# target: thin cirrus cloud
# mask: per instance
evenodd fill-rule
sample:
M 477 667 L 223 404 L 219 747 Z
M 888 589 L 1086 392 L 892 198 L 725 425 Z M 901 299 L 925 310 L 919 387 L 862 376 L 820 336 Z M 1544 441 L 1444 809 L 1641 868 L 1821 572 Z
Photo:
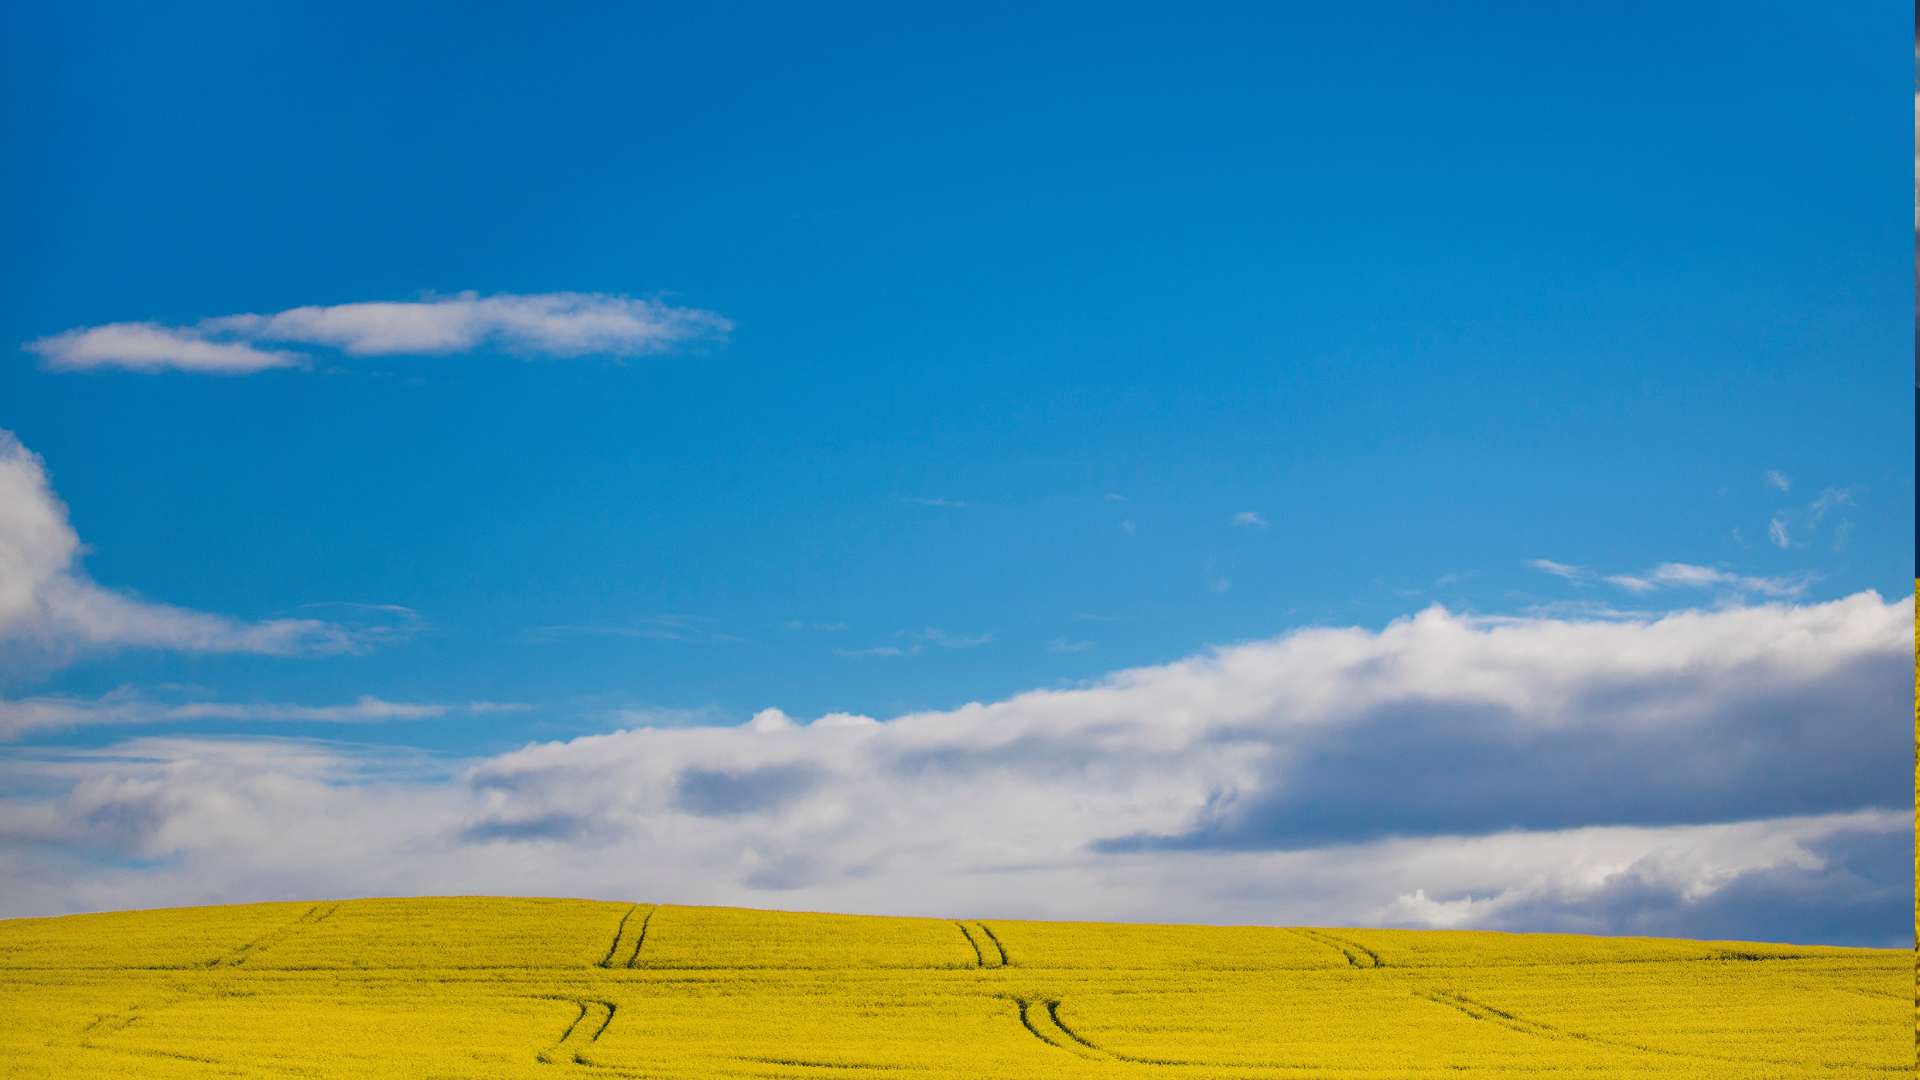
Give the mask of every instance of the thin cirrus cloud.
M 712 625 L 715 620 L 709 617 L 679 614 L 661 614 L 636 617 L 619 623 L 603 624 L 563 624 L 538 627 L 526 632 L 526 637 L 533 642 L 548 642 L 564 638 L 590 637 L 607 638 L 625 638 L 707 645 L 740 643 L 746 639 L 715 629 Z
M 397 702 L 366 695 L 349 702 L 327 705 L 201 701 L 158 701 L 127 689 L 89 698 L 61 695 L 46 695 L 13 700 L 0 699 L 0 742 L 91 727 L 232 722 L 284 724 L 372 724 L 436 719 L 456 714 L 481 715 L 525 710 L 524 704 L 494 702 L 444 703 Z
M 275 313 L 219 316 L 181 327 L 149 322 L 121 322 L 71 329 L 26 344 L 51 369 L 73 371 L 118 368 L 150 373 L 169 370 L 221 374 L 244 374 L 310 365 L 316 348 L 334 350 L 352 357 L 449 354 L 491 347 L 527 355 L 565 357 L 588 355 L 635 356 L 659 353 L 702 341 L 722 339 L 733 329 L 731 321 L 711 311 L 671 305 L 658 300 L 600 293 L 501 294 L 488 296 L 467 292 L 447 297 L 298 307 Z
M 184 652 L 288 655 L 360 652 L 414 632 L 418 617 L 394 618 L 403 609 L 386 606 L 363 626 L 336 619 L 287 618 L 252 621 L 140 599 L 93 582 L 79 565 L 82 544 L 53 488 L 42 459 L 6 430 L 0 430 L 0 642 L 60 663 L 86 650 L 125 647 L 164 649 Z
M 56 748 L 0 755 L 0 826 L 0 914 L 291 894 L 334 895 L 370 879 L 395 892 L 519 893 L 562 879 L 584 892 L 689 902 L 918 914 L 993 909 L 1010 916 L 1440 926 L 1892 943 L 1911 933 L 1911 798 L 1900 716 L 1910 702 L 1912 601 L 1861 593 L 1837 601 L 1688 611 L 1632 621 L 1464 616 L 1436 606 L 1378 629 L 1314 628 L 1053 689 L 890 718 L 836 712 L 805 723 L 771 707 L 734 726 L 655 724 L 525 747 L 426 775 L 378 775 L 391 755 L 291 739 L 138 738 L 95 750 Z
M 1771 598 L 1790 598 L 1800 596 L 1816 579 L 1814 575 L 1765 576 L 1745 575 L 1719 568 L 1678 562 L 1662 563 L 1644 572 L 1603 574 L 1586 567 L 1543 558 L 1526 560 L 1525 566 L 1581 586 L 1599 582 L 1637 594 L 1645 594 L 1664 589 L 1715 590 L 1734 596 L 1754 595 Z

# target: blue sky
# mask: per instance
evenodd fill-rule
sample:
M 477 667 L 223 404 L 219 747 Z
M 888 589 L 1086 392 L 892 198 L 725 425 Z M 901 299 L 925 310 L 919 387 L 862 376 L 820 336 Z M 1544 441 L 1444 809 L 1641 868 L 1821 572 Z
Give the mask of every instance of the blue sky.
M 486 9 L 47 6 L 11 12 L 5 42 L 7 259 L 0 329 L 19 349 L 0 369 L 0 416 L 64 508 L 78 543 L 70 570 L 104 591 L 252 627 L 310 619 L 342 647 L 161 644 L 39 626 L 17 633 L 0 698 L 86 709 L 100 722 L 44 724 L 15 738 L 16 754 L 102 753 L 129 736 L 346 739 L 457 763 L 645 724 L 739 726 L 760 710 L 889 718 L 1062 689 L 1309 627 L 1383 629 L 1436 603 L 1459 618 L 1645 624 L 1667 610 L 1807 609 L 1866 591 L 1905 596 L 1913 560 L 1913 420 L 1903 389 L 1913 316 L 1907 248 L 1909 12 L 1894 5 L 1788 5 L 1735 18 L 1713 4 L 1522 10 L 1500 6 L 949 9 Z M 298 359 L 253 373 L 130 369 L 126 356 L 45 343 L 129 323 Z M 332 311 L 331 331 L 204 320 L 388 301 L 471 332 L 452 346 L 381 345 L 365 308 Z M 587 348 L 569 336 L 597 302 L 638 318 L 658 336 Z M 557 326 L 518 336 L 459 304 L 560 304 Z M 343 729 L 313 712 L 366 698 L 431 714 Z M 14 899 L 19 910 L 86 904 L 91 862 L 59 893 Z M 1805 810 L 1785 804 L 1657 821 L 1691 826 Z M 1645 825 L 1569 814 L 1546 824 Z M 1201 836 L 1221 824 L 1143 830 Z

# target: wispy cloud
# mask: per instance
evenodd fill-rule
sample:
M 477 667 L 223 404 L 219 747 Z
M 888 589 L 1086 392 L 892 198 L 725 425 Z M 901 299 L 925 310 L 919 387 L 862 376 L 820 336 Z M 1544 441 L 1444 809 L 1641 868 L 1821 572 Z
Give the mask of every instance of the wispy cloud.
M 836 655 L 849 658 L 888 658 L 920 656 L 930 647 L 945 649 L 971 649 L 991 644 L 994 640 L 992 633 L 960 634 L 934 627 L 928 627 L 923 629 L 898 631 L 892 636 L 904 644 L 883 644 L 865 647 L 836 648 Z
M 1047 647 L 1049 652 L 1061 654 L 1072 654 L 1086 652 L 1094 646 L 1091 641 L 1069 639 L 1065 637 L 1056 637 L 1049 642 Z
M 901 632 L 903 637 L 949 649 L 967 649 L 981 647 L 992 643 L 995 637 L 990 633 L 960 634 L 933 627 L 918 630 Z
M 1529 559 L 1526 566 L 1580 585 L 1598 581 L 1637 594 L 1646 594 L 1662 589 L 1718 589 L 1731 594 L 1786 598 L 1799 596 L 1818 578 L 1812 574 L 1773 576 L 1744 575 L 1720 568 L 1677 562 L 1662 563 L 1646 571 L 1632 573 L 1600 574 L 1586 567 L 1544 559 Z
M 0 741 L 87 727 L 222 722 L 360 724 L 433 719 L 459 713 L 478 715 L 524 710 L 529 707 L 518 703 L 474 702 L 460 704 L 397 702 L 366 695 L 349 702 L 324 705 L 310 705 L 264 702 L 179 701 L 157 700 L 128 688 L 91 698 L 62 695 L 47 695 L 14 700 L 0 699 Z
M 921 645 L 904 646 L 883 645 L 859 648 L 835 648 L 836 655 L 851 658 L 897 657 L 919 655 L 923 650 Z
M 936 497 L 909 496 L 902 497 L 901 501 L 908 504 L 935 508 L 956 509 L 968 507 L 970 504 L 964 501 L 946 498 Z
M 355 357 L 447 354 L 494 348 L 521 354 L 561 357 L 588 355 L 631 356 L 658 353 L 692 342 L 722 338 L 732 329 L 731 321 L 712 312 L 629 296 L 587 293 L 502 294 L 487 296 L 467 292 L 400 303 L 384 301 L 298 307 L 276 313 L 219 316 L 181 327 L 132 321 L 77 328 L 30 342 L 25 346 L 55 370 L 85 370 L 111 367 L 150 372 L 166 370 L 237 374 L 308 365 L 315 355 L 302 349 L 325 348 Z
M 1827 488 L 1807 506 L 1809 528 L 1817 528 L 1830 513 L 1838 508 L 1854 505 L 1854 490 L 1850 488 Z
M 250 621 L 148 601 L 101 586 L 87 577 L 78 564 L 82 546 L 64 505 L 53 490 L 43 462 L 11 433 L 0 429 L 0 640 L 51 662 L 62 662 L 81 650 L 123 647 L 155 648 L 189 652 L 282 655 L 356 652 L 407 636 L 415 623 L 379 619 L 363 629 L 340 620 L 290 618 Z
M 1231 523 L 1238 527 L 1261 528 L 1267 527 L 1268 523 L 1258 512 L 1249 510 L 1236 513 L 1231 519 Z
M 1543 558 L 1528 559 L 1525 564 L 1533 569 L 1572 581 L 1580 581 L 1588 579 L 1593 575 L 1586 568 Z
M 743 638 L 713 628 L 714 619 L 710 617 L 680 614 L 659 614 L 636 617 L 618 623 L 596 624 L 562 624 L 537 627 L 526 632 L 528 638 L 537 641 L 547 641 L 568 637 L 601 637 L 628 638 L 696 644 L 726 644 L 744 642 Z
M 836 621 L 811 621 L 794 619 L 787 621 L 782 625 L 784 629 L 791 631 L 818 632 L 840 632 L 848 630 L 848 624 Z
M 1851 521 L 1839 516 L 1848 508 L 1856 507 L 1857 488 L 1847 487 L 1826 487 L 1813 499 L 1803 506 L 1776 511 L 1768 522 L 1768 538 L 1777 548 L 1786 549 L 1811 543 L 1812 539 L 1830 519 L 1840 518 L 1838 527 L 1850 530 Z
M 1783 493 L 1791 491 L 1791 481 L 1786 475 L 1779 471 L 1769 469 L 1763 475 L 1764 482 L 1769 486 Z

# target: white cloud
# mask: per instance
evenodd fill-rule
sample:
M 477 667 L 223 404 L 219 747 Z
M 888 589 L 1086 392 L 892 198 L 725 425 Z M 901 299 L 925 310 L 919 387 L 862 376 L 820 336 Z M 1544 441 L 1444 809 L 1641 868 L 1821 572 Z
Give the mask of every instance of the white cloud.
M 637 617 L 621 623 L 607 624 L 560 624 L 533 628 L 525 635 L 532 641 L 545 642 L 572 637 L 600 637 L 631 638 L 692 644 L 727 644 L 740 643 L 746 639 L 713 628 L 711 617 L 677 614 L 660 614 Z
M 29 343 L 27 348 L 41 356 L 51 368 L 70 370 L 117 367 L 140 371 L 172 369 L 234 374 L 297 366 L 303 362 L 300 354 L 256 347 L 243 341 L 214 339 L 197 330 L 146 323 L 119 323 L 67 331 Z
M 1231 520 L 1233 525 L 1240 527 L 1265 528 L 1268 523 L 1260 514 L 1254 511 L 1242 511 L 1235 514 Z
M 901 501 L 908 504 L 934 508 L 951 509 L 967 508 L 969 504 L 963 501 L 939 497 L 904 497 Z
M 1061 654 L 1071 654 L 1084 652 L 1092 649 L 1092 642 L 1083 640 L 1077 640 L 1064 637 L 1056 637 L 1049 642 L 1048 651 Z
M 505 294 L 484 297 L 469 292 L 411 302 L 370 302 L 300 307 L 272 314 L 240 314 L 207 319 L 189 327 L 150 323 L 116 323 L 75 329 L 33 341 L 26 346 L 54 369 L 75 370 L 115 367 L 144 371 L 175 370 L 233 374 L 304 365 L 313 354 L 270 347 L 276 345 L 330 348 L 352 356 L 445 354 L 491 347 L 525 354 L 566 357 L 594 354 L 629 356 L 655 353 L 695 341 L 724 337 L 732 323 L 715 313 L 640 298 L 590 293 Z
M 924 649 L 921 645 L 916 644 L 909 647 L 886 645 L 858 648 L 839 648 L 835 650 L 836 655 L 849 658 L 896 657 L 919 655 Z
M 1786 549 L 1791 545 L 1788 522 L 1784 516 L 1777 514 L 1770 519 L 1768 526 L 1768 538 L 1777 548 Z
M 1544 558 L 1527 559 L 1526 565 L 1534 569 L 1571 581 L 1580 581 L 1591 577 L 1591 572 L 1583 567 L 1567 564 Z
M 1791 480 L 1778 470 L 1768 470 L 1762 475 L 1765 483 L 1783 493 L 1790 491 L 1791 487 Z
M 1912 598 L 1888 604 L 1869 592 L 1833 602 L 1680 613 L 1649 621 L 1473 620 L 1434 607 L 1379 630 L 1313 629 L 1114 674 L 1090 684 L 886 719 L 836 712 L 808 724 L 774 708 L 734 727 L 649 727 L 536 745 L 439 771 L 327 743 L 139 738 L 99 751 L 14 751 L 1 756 L 0 825 L 0 910 L 9 913 L 305 895 L 459 892 L 545 894 L 557 879 L 581 895 L 854 911 L 1235 921 L 1524 927 L 1529 921 L 1642 932 L 1736 917 L 1761 893 L 1787 904 L 1847 904 L 1866 887 L 1856 871 L 1906 875 L 1910 827 L 1903 720 L 1912 651 Z M 1902 935 L 1909 890 L 1859 933 Z
M 1852 487 L 1828 487 L 1803 507 L 1780 510 L 1771 516 L 1768 526 L 1768 539 L 1777 547 L 1784 549 L 1809 542 L 1804 538 L 1816 534 L 1826 520 L 1844 508 L 1856 506 L 1856 489 Z M 1851 528 L 1851 520 L 1842 519 L 1835 531 Z
M 849 629 L 848 624 L 839 621 L 813 622 L 802 620 L 795 619 L 784 622 L 783 628 L 790 631 L 829 632 L 841 632 Z
M 1720 588 L 1743 594 L 1748 593 L 1781 598 L 1799 596 L 1812 582 L 1809 576 L 1780 576 L 1770 577 L 1743 575 L 1710 567 L 1681 563 L 1666 563 L 1654 568 L 1647 576 L 1656 586 L 1697 589 Z
M 137 692 L 124 689 L 92 698 L 48 695 L 12 700 L 0 699 L 0 742 L 32 735 L 96 726 L 175 724 L 209 721 L 230 722 L 360 724 L 433 719 L 456 713 L 486 714 L 520 710 L 526 707 L 515 703 L 477 702 L 458 705 L 396 702 L 364 695 L 350 702 L 320 706 L 277 703 L 154 700 Z
M 360 629 L 317 619 L 278 619 L 254 622 L 141 600 L 92 582 L 77 564 L 82 547 L 64 506 L 52 489 L 43 462 L 10 433 L 0 429 L 0 640 L 60 661 L 87 649 L 118 647 L 160 648 L 192 652 L 227 652 L 278 655 L 359 651 L 397 631 L 391 626 Z
M 948 649 L 967 649 L 981 647 L 992 643 L 994 639 L 992 633 L 963 634 L 955 633 L 933 627 L 929 627 L 918 631 L 903 632 L 903 636 L 912 640 L 924 642 Z
M 1838 507 L 1855 505 L 1853 488 L 1827 488 L 1808 505 L 1808 528 L 1817 528 L 1828 514 Z
M 1815 579 L 1812 575 L 1768 576 L 1744 575 L 1718 568 L 1678 562 L 1663 563 L 1642 572 L 1599 575 L 1584 567 L 1543 559 L 1531 559 L 1526 564 L 1535 569 L 1570 581 L 1578 585 L 1596 579 L 1635 594 L 1646 594 L 1662 589 L 1716 589 L 1735 597 L 1754 595 L 1772 598 L 1790 598 L 1802 595 Z

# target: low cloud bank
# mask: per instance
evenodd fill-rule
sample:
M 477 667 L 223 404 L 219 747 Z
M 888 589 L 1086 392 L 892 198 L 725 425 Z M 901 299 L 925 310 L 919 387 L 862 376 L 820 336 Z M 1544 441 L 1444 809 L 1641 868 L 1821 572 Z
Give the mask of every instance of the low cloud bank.
M 1645 621 L 1481 620 L 1433 608 L 1378 630 L 1314 629 L 1113 675 L 1090 685 L 884 720 L 839 712 L 805 724 L 773 708 L 736 727 L 640 728 L 529 747 L 477 761 L 402 768 L 386 753 L 298 740 L 135 739 L 97 751 L 18 750 L 1 758 L 0 847 L 0 909 L 9 914 L 302 895 L 567 891 L 586 895 L 917 914 L 1462 926 L 1898 944 L 1907 940 L 1912 861 L 1907 729 L 1913 604 L 1864 593 L 1827 603 L 1688 612 Z

